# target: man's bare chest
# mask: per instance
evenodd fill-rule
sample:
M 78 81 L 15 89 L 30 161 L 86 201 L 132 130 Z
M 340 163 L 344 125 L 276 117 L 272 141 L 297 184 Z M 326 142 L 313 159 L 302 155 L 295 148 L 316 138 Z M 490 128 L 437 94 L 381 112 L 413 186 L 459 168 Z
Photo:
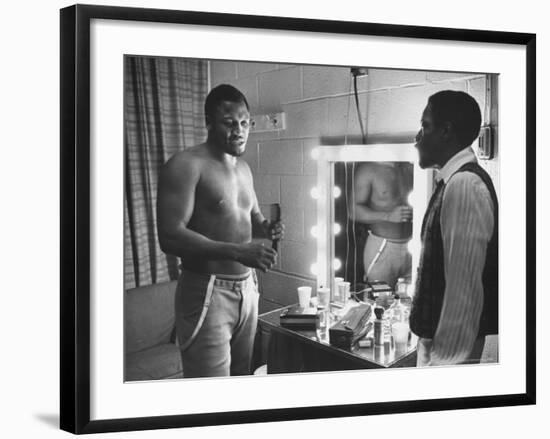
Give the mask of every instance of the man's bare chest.
M 250 213 L 254 201 L 252 182 L 247 176 L 240 173 L 217 172 L 213 171 L 202 175 L 196 190 L 195 201 L 196 206 L 213 214 L 222 215 L 230 215 L 240 213 Z
M 403 202 L 411 192 L 413 183 L 412 178 L 412 172 L 410 173 L 403 169 L 398 168 L 396 169 L 389 169 L 382 172 L 373 180 L 371 197 L 383 201 L 388 201 Z

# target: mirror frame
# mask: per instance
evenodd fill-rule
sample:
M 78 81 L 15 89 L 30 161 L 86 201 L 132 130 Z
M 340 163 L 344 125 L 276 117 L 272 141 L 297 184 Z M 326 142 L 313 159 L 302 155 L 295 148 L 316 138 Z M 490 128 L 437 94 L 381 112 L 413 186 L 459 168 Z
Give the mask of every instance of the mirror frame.
M 420 169 L 418 155 L 413 143 L 405 144 L 365 144 L 330 146 L 319 146 L 313 149 L 312 157 L 317 160 L 317 259 L 316 263 L 317 287 L 328 286 L 331 290 L 331 301 L 335 300 L 333 287 L 335 250 L 333 227 L 328 227 L 335 222 L 334 209 L 334 162 L 362 162 L 401 161 L 413 163 L 413 190 L 408 198 L 413 208 L 413 229 L 412 236 L 409 246 L 412 256 L 412 284 L 415 285 L 417 268 L 420 255 L 421 241 L 420 237 L 423 215 L 426 210 L 433 187 L 433 171 Z

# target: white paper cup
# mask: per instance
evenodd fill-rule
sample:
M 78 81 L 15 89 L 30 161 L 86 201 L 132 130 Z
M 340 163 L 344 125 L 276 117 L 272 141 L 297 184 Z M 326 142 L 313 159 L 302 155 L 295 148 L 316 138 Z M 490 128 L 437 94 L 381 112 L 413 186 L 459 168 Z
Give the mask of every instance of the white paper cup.
M 339 302 L 343 301 L 339 294 L 339 284 L 344 281 L 344 278 L 342 277 L 335 277 L 333 283 L 334 299 Z
M 299 303 L 300 307 L 304 308 L 308 308 L 309 306 L 310 301 L 311 297 L 311 292 L 312 288 L 308 286 L 302 286 L 297 288 L 298 292 Z
M 318 306 L 321 306 L 326 308 L 329 306 L 330 298 L 330 289 L 328 288 L 322 287 L 317 290 L 318 304 Z
M 407 344 L 408 340 L 409 332 L 409 324 L 402 322 L 396 322 L 392 324 L 392 332 L 395 343 L 400 345 Z
M 350 287 L 350 282 L 343 281 L 338 284 L 338 293 L 340 298 L 343 302 L 347 301 L 349 297 Z

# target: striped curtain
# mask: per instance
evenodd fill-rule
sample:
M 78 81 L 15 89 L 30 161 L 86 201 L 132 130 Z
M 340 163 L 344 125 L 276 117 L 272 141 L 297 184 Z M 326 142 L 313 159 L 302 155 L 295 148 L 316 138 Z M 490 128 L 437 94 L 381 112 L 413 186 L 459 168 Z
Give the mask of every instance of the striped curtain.
M 208 75 L 207 61 L 188 59 L 126 56 L 124 60 L 125 66 L 124 82 L 125 184 L 125 243 L 124 268 L 126 289 L 176 279 L 178 275 L 177 259 L 162 252 L 159 246 L 156 227 L 156 204 L 159 167 L 176 152 L 204 141 L 206 137 L 203 105 L 207 93 Z

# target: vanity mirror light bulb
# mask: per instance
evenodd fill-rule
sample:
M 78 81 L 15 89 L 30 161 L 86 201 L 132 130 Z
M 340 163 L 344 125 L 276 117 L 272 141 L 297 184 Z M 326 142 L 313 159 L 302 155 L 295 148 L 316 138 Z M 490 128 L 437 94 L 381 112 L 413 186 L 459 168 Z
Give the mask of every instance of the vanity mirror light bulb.
M 342 264 L 341 260 L 337 258 L 335 258 L 333 262 L 333 266 L 334 270 L 339 270 L 341 268 Z
M 341 230 L 341 228 L 340 224 L 336 223 L 333 226 L 333 231 L 335 235 L 339 234 Z
M 313 187 L 310 192 L 311 197 L 316 200 L 319 198 L 319 191 L 317 187 Z
M 311 157 L 316 160 L 317 158 L 318 160 L 319 154 L 319 150 L 317 148 L 313 148 L 311 151 Z
M 336 185 L 333 189 L 333 194 L 334 198 L 339 198 L 341 194 L 341 189 L 337 186 Z
M 318 270 L 317 263 L 314 263 L 312 264 L 310 269 L 312 274 L 316 276 L 318 275 Z

